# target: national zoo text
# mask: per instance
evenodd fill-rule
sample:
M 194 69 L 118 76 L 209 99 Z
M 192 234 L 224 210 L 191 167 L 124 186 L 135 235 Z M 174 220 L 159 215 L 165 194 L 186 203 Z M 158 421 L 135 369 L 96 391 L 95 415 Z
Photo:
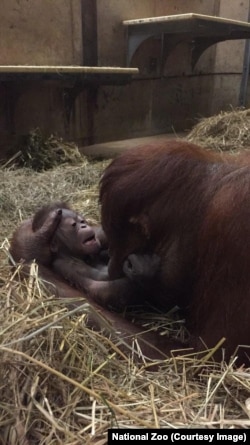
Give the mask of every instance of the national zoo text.
M 134 442 L 144 441 L 155 442 L 169 442 L 192 441 L 205 441 L 209 443 L 219 441 L 242 442 L 246 442 L 247 438 L 247 434 L 241 431 L 239 432 L 218 432 L 210 433 L 197 432 L 193 433 L 189 432 L 185 432 L 182 430 L 176 431 L 162 430 L 151 431 L 141 429 L 139 433 L 138 430 L 133 430 L 129 431 L 125 430 L 108 430 L 108 445 L 121 441 Z

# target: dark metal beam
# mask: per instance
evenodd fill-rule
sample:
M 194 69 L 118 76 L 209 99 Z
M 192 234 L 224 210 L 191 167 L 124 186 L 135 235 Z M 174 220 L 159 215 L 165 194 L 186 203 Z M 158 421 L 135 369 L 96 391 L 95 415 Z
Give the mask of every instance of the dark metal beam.
M 82 29 L 83 51 L 83 65 L 94 66 L 98 66 L 98 55 L 97 32 L 97 4 L 96 0 L 81 0 L 82 10 Z

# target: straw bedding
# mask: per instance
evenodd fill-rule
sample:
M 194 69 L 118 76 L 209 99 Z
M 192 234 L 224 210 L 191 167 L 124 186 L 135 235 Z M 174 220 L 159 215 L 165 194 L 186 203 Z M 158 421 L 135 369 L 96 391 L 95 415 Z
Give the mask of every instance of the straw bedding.
M 202 364 L 189 350 L 183 358 L 172 357 L 159 364 L 159 370 L 152 372 L 149 361 L 142 357 L 140 361 L 134 359 L 139 350 L 136 340 L 130 354 L 125 354 L 121 343 L 114 337 L 90 330 L 86 325 L 86 318 L 91 309 L 86 301 L 78 312 L 68 310 L 66 301 L 56 300 L 53 295 L 48 295 L 35 273 L 26 282 L 20 283 L 17 271 L 13 272 L 8 264 L 8 241 L 13 230 L 20 221 L 30 215 L 43 203 L 59 199 L 66 200 L 74 207 L 95 221 L 99 221 L 99 210 L 97 202 L 99 178 L 107 162 L 90 162 L 82 156 L 77 163 L 65 160 L 52 168 L 38 172 L 26 167 L 16 168 L 8 164 L 7 168 L 0 169 L 0 213 L 1 223 L 0 282 L 1 287 L 0 314 L 0 444 L 45 445 L 61 444 L 66 445 L 104 445 L 107 441 L 107 429 L 113 427 L 154 427 L 177 428 L 181 427 L 224 428 L 250 428 L 249 394 L 250 386 L 250 370 L 235 368 L 233 361 L 229 366 L 208 361 Z M 166 314 L 143 314 L 141 322 L 145 329 L 160 329 L 163 335 L 178 333 L 182 328 L 183 320 L 172 321 Z
M 194 127 L 187 137 L 187 140 L 197 143 L 202 146 L 219 151 L 229 151 L 238 152 L 241 150 L 250 148 L 250 109 L 233 109 L 229 111 L 222 111 L 217 115 L 201 119 Z

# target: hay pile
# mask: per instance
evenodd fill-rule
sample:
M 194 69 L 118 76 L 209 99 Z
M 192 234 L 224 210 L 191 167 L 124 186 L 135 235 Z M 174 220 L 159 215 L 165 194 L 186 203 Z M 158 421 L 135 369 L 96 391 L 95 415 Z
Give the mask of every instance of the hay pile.
M 8 239 L 18 222 L 30 215 L 41 205 L 47 202 L 63 199 L 93 220 L 99 220 L 99 211 L 97 203 L 97 184 L 106 162 L 94 163 L 83 158 L 80 164 L 73 166 L 61 166 L 38 173 L 26 168 L 18 169 L 0 169 L 0 212 L 2 233 L 0 263 L 1 298 L 0 303 L 0 445 L 59 445 L 105 445 L 107 440 L 107 429 L 111 427 L 156 427 L 175 428 L 184 427 L 223 428 L 250 428 L 250 412 L 248 408 L 248 401 L 250 386 L 250 375 L 248 371 L 210 362 L 204 364 L 202 375 L 199 360 L 191 354 L 181 358 L 171 358 L 160 364 L 159 371 L 151 372 L 149 360 L 135 362 L 133 358 L 137 351 L 136 340 L 131 355 L 125 354 L 119 341 L 86 328 L 85 320 L 91 310 L 85 301 L 78 313 L 70 312 L 65 301 L 56 300 L 46 292 L 38 278 L 20 284 L 17 273 L 13 274 L 9 269 L 7 251 Z M 171 327 L 169 320 L 155 316 L 155 326 L 160 326 L 163 331 Z M 145 315 L 145 330 L 151 327 Z
M 187 140 L 198 144 L 205 147 L 213 149 L 217 151 L 239 151 L 243 149 L 250 149 L 250 109 L 236 109 L 231 111 L 225 112 L 223 111 L 216 115 L 206 118 L 201 119 L 192 130 L 187 137 Z
M 26 135 L 21 136 L 16 146 L 12 147 L 7 155 L 7 159 L 2 161 L 3 167 L 12 166 L 21 168 L 24 167 L 40 172 L 53 168 L 59 165 L 71 164 L 76 165 L 81 162 L 81 155 L 77 147 L 74 143 L 66 142 L 61 138 L 56 137 L 55 135 L 51 135 L 48 137 L 44 136 L 39 128 L 32 130 Z

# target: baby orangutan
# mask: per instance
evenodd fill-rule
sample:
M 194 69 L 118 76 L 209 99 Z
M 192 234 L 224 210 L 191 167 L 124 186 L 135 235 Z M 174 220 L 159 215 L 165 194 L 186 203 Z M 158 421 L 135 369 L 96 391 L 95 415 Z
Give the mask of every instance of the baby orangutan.
M 11 241 L 10 252 L 13 259 L 17 262 L 21 260 L 28 263 L 35 259 L 39 267 L 39 275 L 54 284 L 60 297 L 61 285 L 66 282 L 103 306 L 111 305 L 119 307 L 133 302 L 133 295 L 141 292 L 146 293 L 143 284 L 154 277 L 159 266 L 159 260 L 157 255 L 140 255 L 132 254 L 124 261 L 124 272 L 126 276 L 113 281 L 109 281 L 107 262 L 107 240 L 101 227 L 89 225 L 84 217 L 69 208 L 67 204 L 61 202 L 58 202 L 45 206 L 38 210 L 32 219 L 26 220 L 14 233 Z

